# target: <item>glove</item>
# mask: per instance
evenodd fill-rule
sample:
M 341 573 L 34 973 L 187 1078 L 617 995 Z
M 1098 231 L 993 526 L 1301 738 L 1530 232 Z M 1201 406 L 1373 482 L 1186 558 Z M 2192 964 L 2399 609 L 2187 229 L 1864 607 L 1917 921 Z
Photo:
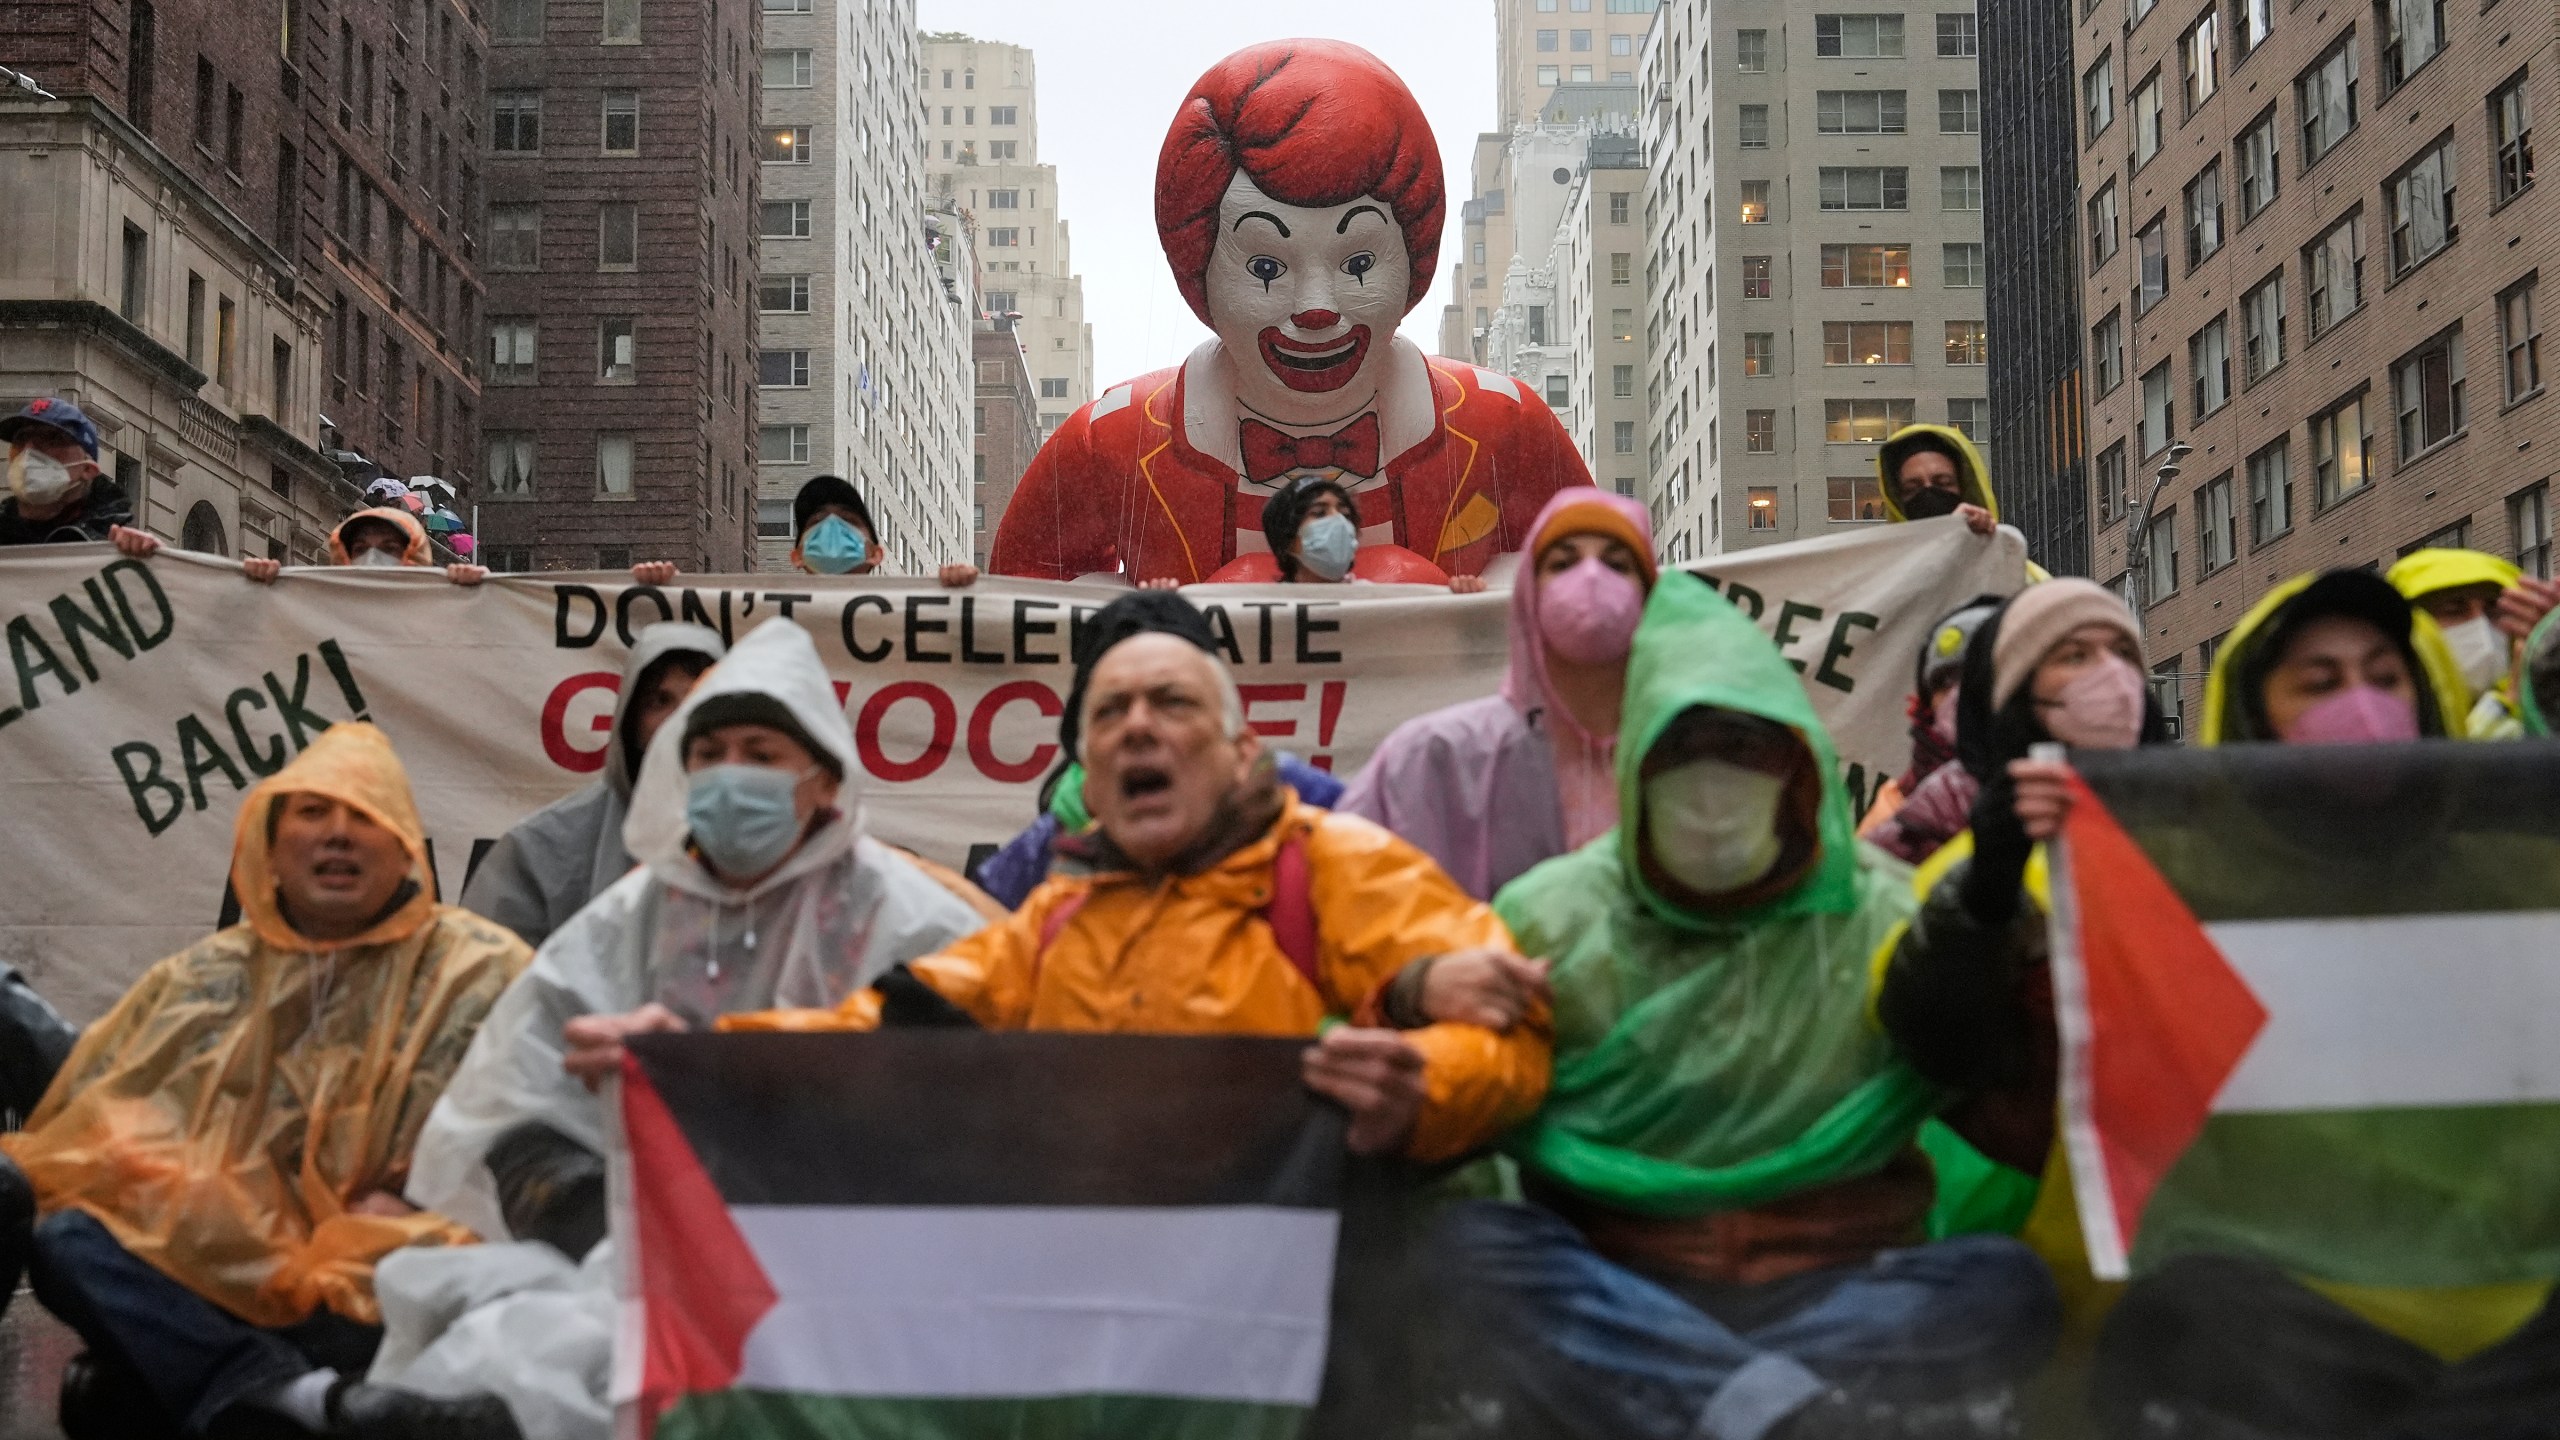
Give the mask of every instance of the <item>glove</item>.
M 1969 822 L 1975 848 L 1958 895 L 1966 914 L 1985 928 L 2005 926 L 2015 918 L 2026 868 L 2034 847 L 2017 816 L 2015 783 L 2004 771 L 1983 786 L 1972 807 Z

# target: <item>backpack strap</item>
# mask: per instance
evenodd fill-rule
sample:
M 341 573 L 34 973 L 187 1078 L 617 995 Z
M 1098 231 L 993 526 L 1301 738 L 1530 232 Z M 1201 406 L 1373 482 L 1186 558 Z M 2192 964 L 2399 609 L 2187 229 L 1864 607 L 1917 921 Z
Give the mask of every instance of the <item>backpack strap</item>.
M 1312 900 L 1311 876 L 1304 835 L 1291 835 L 1282 841 L 1275 856 L 1272 894 L 1261 913 L 1293 970 L 1322 996 L 1318 959 L 1320 946 Z M 1032 982 L 1035 990 L 1043 957 L 1091 897 L 1089 889 L 1061 902 L 1044 917 L 1038 945 L 1032 961 Z

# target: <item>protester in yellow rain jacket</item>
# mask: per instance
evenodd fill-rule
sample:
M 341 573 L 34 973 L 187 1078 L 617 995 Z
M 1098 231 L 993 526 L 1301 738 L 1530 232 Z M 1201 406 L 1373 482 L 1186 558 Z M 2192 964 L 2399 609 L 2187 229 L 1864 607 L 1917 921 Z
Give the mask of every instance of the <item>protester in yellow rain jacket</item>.
M 421 826 L 402 767 L 382 731 L 360 723 L 334 727 L 247 796 L 237 819 L 231 879 L 245 919 L 154 967 L 80 1042 L 22 1133 L 0 1139 L 39 1209 L 29 1266 L 39 1298 L 85 1338 L 91 1351 L 65 1383 L 65 1430 L 95 1436 L 185 1432 L 409 1434 L 421 1423 L 460 1426 L 440 1433 L 512 1435 L 503 1412 L 427 1401 L 340 1379 L 360 1375 L 379 1336 L 373 1263 L 401 1246 L 470 1243 L 471 1232 L 401 1200 L 416 1136 L 483 1017 L 530 956 L 516 936 L 456 907 L 437 904 Z
M 1010 919 L 905 968 L 836 1009 L 727 1017 L 724 1028 L 871 1028 L 905 996 L 949 1003 L 986 1028 L 1314 1036 L 1327 1017 L 1353 1017 L 1309 1047 L 1308 1084 L 1349 1108 L 1354 1150 L 1442 1160 L 1475 1148 L 1533 1109 L 1545 1088 L 1550 1055 L 1541 1014 L 1506 1034 L 1462 1023 L 1387 1030 L 1391 1010 L 1418 1021 L 1419 984 L 1410 1005 L 1388 993 L 1400 970 L 1425 957 L 1512 950 L 1509 934 L 1487 905 L 1468 896 L 1420 851 L 1370 822 L 1309 807 L 1274 781 L 1224 666 L 1180 638 L 1147 632 L 1119 642 L 1095 664 L 1084 713 L 1085 792 L 1098 828 L 1060 843 L 1060 867 Z
M 2434 619 L 2473 699 L 2464 730 L 2474 739 L 2513 739 L 2525 734 L 2516 698 L 2515 662 L 2520 645 L 2537 622 L 2560 601 L 2560 585 L 2528 579 L 2513 562 L 2470 549 L 2426 548 L 2407 554 L 2391 567 L 2385 578 L 2403 596 Z
M 1877 449 L 1876 466 L 1885 518 L 1897 522 L 1959 514 L 1976 534 L 1989 535 L 1999 522 L 1999 506 L 1990 484 L 1987 466 L 1969 439 L 1954 427 L 1913 423 L 1896 431 Z

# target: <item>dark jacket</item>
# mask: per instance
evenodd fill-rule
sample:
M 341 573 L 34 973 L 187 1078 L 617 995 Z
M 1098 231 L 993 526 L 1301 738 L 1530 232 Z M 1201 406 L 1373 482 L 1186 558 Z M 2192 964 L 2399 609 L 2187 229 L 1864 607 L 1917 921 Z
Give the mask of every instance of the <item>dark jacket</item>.
M 80 507 L 42 522 L 30 522 L 22 518 L 18 501 L 14 496 L 0 501 L 0 546 L 106 541 L 112 527 L 134 523 L 130 499 L 114 480 L 102 474 L 92 479 Z

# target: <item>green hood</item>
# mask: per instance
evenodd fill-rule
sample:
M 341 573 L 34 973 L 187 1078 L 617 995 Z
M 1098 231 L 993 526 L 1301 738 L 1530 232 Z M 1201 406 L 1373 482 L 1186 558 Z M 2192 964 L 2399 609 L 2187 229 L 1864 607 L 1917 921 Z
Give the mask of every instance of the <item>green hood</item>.
M 1854 906 L 1858 857 L 1851 801 L 1840 778 L 1836 749 L 1814 712 L 1801 678 L 1757 627 L 1719 593 L 1694 575 L 1671 571 L 1658 581 L 1644 610 L 1630 658 L 1616 758 L 1621 826 L 1613 833 L 1627 882 L 1660 921 L 1689 930 L 1805 914 L 1839 914 Z M 1640 854 L 1643 760 L 1681 713 L 1700 706 L 1738 713 L 1777 723 L 1795 733 L 1812 753 L 1823 786 L 1818 816 L 1819 854 L 1803 882 L 1791 891 L 1747 911 L 1720 913 L 1711 923 L 1659 896 L 1643 879 Z
M 1987 466 L 1969 439 L 1960 431 L 1951 427 L 1928 424 L 1914 424 L 1895 431 L 1879 448 L 1876 460 L 1882 503 L 1890 520 L 1898 522 L 1908 519 L 1897 502 L 1894 474 L 1917 440 L 1926 437 L 1937 439 L 1955 452 L 1959 473 L 1959 489 L 1964 501 L 1986 509 L 1996 522 L 2001 514 L 1988 474 Z
M 1555 1070 L 1546 1103 L 1507 1143 L 1529 1178 L 1632 1213 L 1678 1218 L 1753 1206 L 1874 1171 L 1905 1151 L 1941 1097 L 1904 1064 L 1866 1011 L 1872 960 L 1915 907 L 1907 868 L 1855 840 L 1835 754 L 1797 675 L 1759 630 L 1701 580 L 1673 571 L 1657 582 L 1634 643 L 1618 747 L 1622 826 L 1576 851 L 1541 864 L 1502 890 L 1494 905 L 1526 954 L 1549 957 L 1555 1001 Z M 1812 750 L 1824 784 L 1818 823 L 1821 851 L 1794 888 L 1750 910 L 1696 914 L 1672 904 L 1642 881 L 1635 836 L 1641 829 L 1640 764 L 1677 715 L 1697 705 L 1739 712 L 1787 726 Z
M 2519 707 L 2526 734 L 2539 737 L 2560 733 L 2560 610 L 2553 611 L 2538 624 L 2528 638 L 2519 689 Z

